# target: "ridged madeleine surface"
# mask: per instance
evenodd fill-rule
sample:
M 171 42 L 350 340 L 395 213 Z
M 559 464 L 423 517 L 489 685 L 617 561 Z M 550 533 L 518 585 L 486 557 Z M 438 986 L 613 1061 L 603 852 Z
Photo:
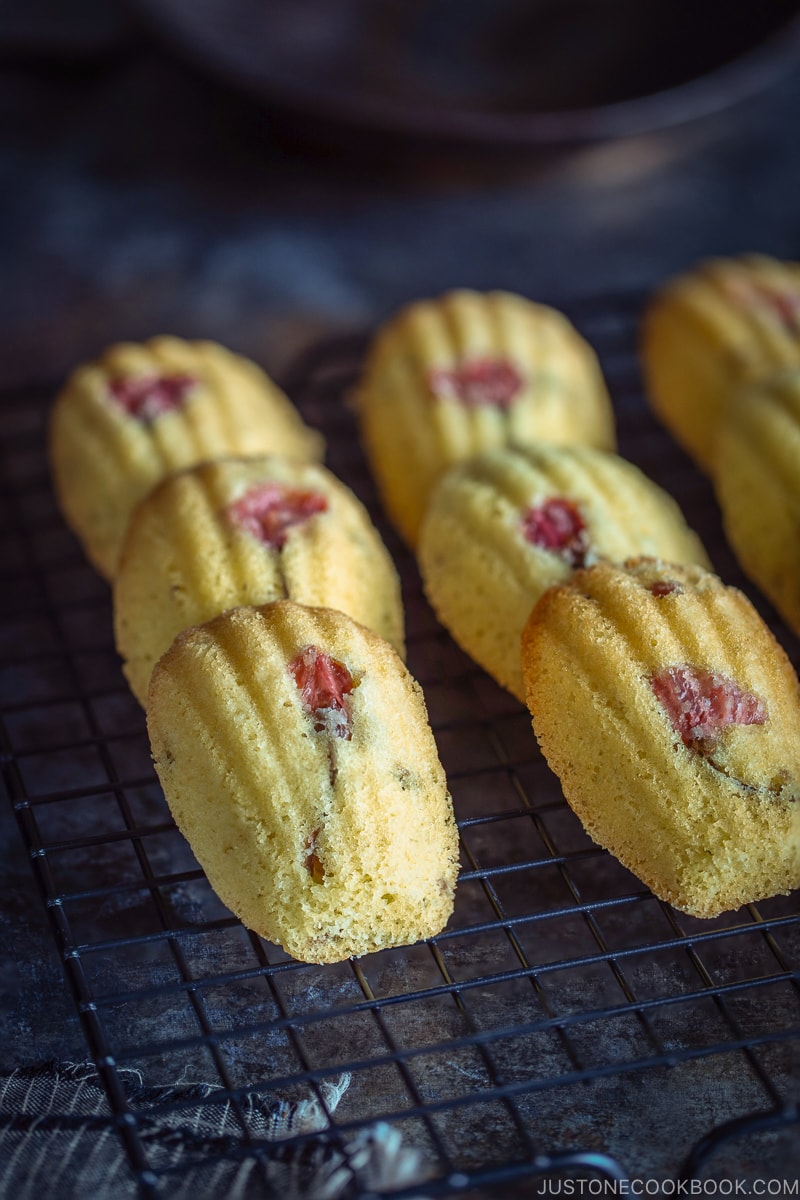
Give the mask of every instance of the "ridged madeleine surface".
M 800 367 L 743 390 L 731 403 L 729 416 L 721 430 L 715 486 L 726 534 L 745 572 L 767 595 L 790 626 L 800 635 Z
M 741 383 L 764 377 L 784 367 L 800 363 L 800 263 L 783 262 L 764 256 L 752 255 L 734 259 L 712 260 L 671 281 L 651 302 L 643 326 L 643 365 L 649 401 L 658 416 L 702 468 L 713 475 L 719 432 L 726 420 L 729 403 Z
M 640 560 L 623 568 L 601 563 L 576 573 L 569 582 L 547 591 L 534 610 L 523 634 L 523 668 L 534 729 L 549 764 L 560 778 L 565 796 L 591 836 L 613 853 L 660 897 L 688 913 L 707 918 L 800 885 L 800 689 L 790 662 L 745 596 L 702 569 Z
M 239 608 L 180 635 L 153 671 L 148 707 L 148 725 L 156 768 L 172 813 L 220 897 L 249 927 L 303 961 L 332 962 L 431 936 L 441 931 L 451 914 L 457 869 L 457 833 L 444 772 L 439 761 L 421 691 L 389 644 L 339 612 L 306 608 L 286 601 L 259 608 Z
M 280 453 L 304 459 L 319 459 L 324 448 L 320 435 L 307 428 L 288 399 L 255 364 L 211 342 L 188 342 L 172 337 L 159 337 L 142 344 L 122 343 L 109 348 L 99 360 L 75 370 L 55 403 L 50 426 L 50 454 L 58 498 L 66 520 L 82 542 L 88 557 L 106 578 L 113 578 L 129 515 L 137 503 L 168 473 L 203 461 L 234 454 Z
M 357 398 L 363 443 L 387 513 L 407 542 L 413 547 L 432 487 L 449 466 L 479 453 L 512 444 L 577 443 L 613 449 L 615 445 L 614 421 L 609 397 L 593 350 L 560 312 L 505 292 L 482 293 L 464 290 L 410 305 L 382 329 L 370 351 Z
M 488 453 L 451 469 L 435 488 L 420 534 L 418 557 L 426 594 L 434 610 L 460 646 L 498 681 L 525 702 L 525 691 L 520 660 L 520 636 L 533 606 L 547 588 L 568 578 L 575 568 L 604 558 L 619 561 L 642 554 L 709 565 L 699 537 L 687 526 L 675 501 L 630 463 L 613 454 L 588 447 L 541 446 L 535 449 L 507 449 Z
M 114 586 L 114 613 L 116 641 L 126 675 L 137 698 L 145 705 L 151 669 L 178 633 L 234 607 L 288 599 L 312 606 L 339 609 L 378 633 L 404 655 L 404 619 L 397 571 L 367 512 L 351 491 L 325 468 L 273 455 L 208 463 L 173 475 L 156 488 L 135 510 L 128 529 Z

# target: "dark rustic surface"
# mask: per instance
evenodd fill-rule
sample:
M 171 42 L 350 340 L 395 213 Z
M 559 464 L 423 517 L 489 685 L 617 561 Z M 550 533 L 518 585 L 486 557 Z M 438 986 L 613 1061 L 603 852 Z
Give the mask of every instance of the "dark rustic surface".
M 113 340 L 164 331 L 214 337 L 253 356 L 290 382 L 296 354 L 325 336 L 369 327 L 407 299 L 458 285 L 505 287 L 554 303 L 631 289 L 641 295 L 660 279 L 705 255 L 754 249 L 800 259 L 799 73 L 795 71 L 758 98 L 712 119 L 641 138 L 545 157 L 435 161 L 393 151 L 376 160 L 364 149 L 303 151 L 270 117 L 173 58 L 113 5 L 75 4 L 67 27 L 57 5 L 36 4 L 21 12 L 0 6 L 0 271 L 0 386 L 56 381 L 66 368 Z M 719 1121 L 771 1103 L 756 1075 L 739 1070 L 739 1055 L 719 1055 L 640 1075 L 616 1074 L 596 1085 L 593 1123 L 587 1120 L 582 1086 L 527 1097 L 523 1115 L 549 1147 L 589 1141 L 617 1155 L 629 1172 L 673 1173 L 692 1138 Z M 0 912 L 2 1069 L 87 1056 L 26 853 L 7 803 L 0 810 L 5 886 Z M 85 662 L 113 674 L 107 593 L 80 560 L 53 511 L 28 513 L 45 527 L 33 556 L 48 569 L 64 555 L 75 567 L 57 574 L 63 586 L 84 589 L 64 637 L 99 639 L 100 653 Z M 44 391 L 15 391 L 1 418 L 15 423 L 6 474 L 41 468 Z M 438 635 L 428 644 L 423 611 L 417 664 L 445 724 L 463 719 L 458 686 L 435 689 L 436 673 L 463 668 Z M 447 1060 L 434 1057 L 420 1084 L 425 1095 L 483 1082 L 481 1057 L 465 1050 Z M 581 1052 L 621 1061 L 653 1050 L 636 1019 L 606 1027 L 601 1051 L 584 1029 Z M 712 1004 L 684 1022 L 675 1008 L 657 1035 L 669 1046 L 730 1036 Z M 470 682 L 507 734 L 511 755 L 528 756 L 530 731 L 522 714 L 485 682 Z M 713 965 L 723 979 L 767 971 L 753 939 L 718 941 Z M 454 946 L 454 963 L 465 975 L 506 968 L 507 942 L 491 937 Z M 474 991 L 482 1018 L 497 1025 L 521 1020 L 516 985 Z M 763 1020 L 797 1026 L 795 997 L 760 1001 L 755 990 L 737 1015 L 752 1030 Z M 105 719 L 118 723 L 129 752 L 147 758 L 136 708 L 115 685 Z M 432 963 L 412 955 L 410 962 L 388 956 L 371 985 L 376 989 L 398 987 L 399 970 L 424 989 Z M 580 953 L 586 926 L 553 925 L 534 953 Z M 390 1109 L 398 1083 L 392 1072 L 377 1072 L 369 1087 L 351 1095 L 356 1117 L 363 1095 Z M 475 803 L 472 765 L 445 733 L 443 751 L 452 772 L 466 771 L 461 804 Z M 796 1043 L 789 1058 L 765 1048 L 767 1066 L 790 1096 L 797 1070 Z M 239 941 L 210 939 L 204 970 L 234 968 Z M 3 588 L 6 646 L 13 648 L 26 596 Z M 423 1034 L 433 1020 L 462 1021 L 457 1011 L 419 1006 L 402 1032 Z M 171 897 L 176 920 L 192 920 L 206 902 L 189 883 Z M 636 987 L 675 987 L 674 965 L 654 957 Z M 563 1071 L 563 1047 L 556 1036 L 538 1046 L 535 1070 Z M 277 1049 L 258 1062 L 231 1042 L 234 1073 L 275 1070 Z M 85 713 L 67 704 L 58 717 L 66 741 L 85 737 Z M 555 1002 L 566 1010 L 585 1002 L 586 979 L 563 980 Z M 340 1003 L 351 995 L 352 975 L 313 981 L 311 969 L 297 975 L 307 990 L 341 985 Z M 41 767 L 67 773 L 30 786 L 65 786 L 63 780 L 95 766 L 56 759 Z M 789 1152 L 772 1142 L 739 1150 L 749 1168 Z M 131 987 L 169 967 L 144 957 L 130 962 Z M 48 654 L 48 614 L 26 626 L 32 649 Z M 657 443 L 647 467 L 655 475 L 673 468 L 674 452 Z M 468 834 L 477 855 L 501 854 L 515 844 L 511 821 L 508 847 Z M 18 532 L 3 545 L 2 565 L 14 574 L 20 549 Z M 175 1063 L 151 1063 L 152 1083 L 165 1083 Z M 66 836 L 63 807 L 53 806 L 52 837 Z M 172 1028 L 162 1007 L 153 1003 L 152 1030 Z M 246 985 L 235 999 L 217 998 L 223 1009 L 252 1001 Z M 602 867 L 597 887 L 629 888 Z M 623 943 L 637 934 L 620 919 L 610 929 Z M 496 1052 L 512 1075 L 521 1065 L 501 1044 Z M 471 885 L 463 887 L 463 920 L 474 916 Z M 140 817 L 161 802 L 143 788 Z M 364 1027 L 362 1052 L 373 1053 L 374 1029 Z M 95 929 L 116 915 L 86 912 Z M 516 1153 L 511 1130 L 496 1152 Z M 175 871 L 179 849 L 160 847 Z M 363 468 L 352 461 L 341 469 L 363 479 Z M 689 500 L 705 485 L 690 476 Z M 28 736 L 16 717 L 13 738 Z M 78 854 L 70 870 L 89 869 Z M 77 823 L 96 818 L 80 809 Z
M 645 137 L 595 146 L 560 156 L 537 154 L 469 162 L 417 160 L 386 144 L 383 161 L 330 146 L 314 159 L 304 155 L 267 112 L 254 108 L 130 31 L 105 29 L 105 53 L 90 44 L 83 56 L 37 57 L 33 49 L 2 52 L 3 16 L 0 8 L 0 197 L 3 233 L 0 268 L 7 285 L 0 295 L 0 379 L 58 372 L 114 338 L 164 331 L 214 335 L 280 370 L 300 343 L 321 329 L 361 327 L 379 320 L 403 301 L 459 284 L 512 289 L 551 299 L 619 286 L 643 286 L 706 255 L 755 248 L 796 257 L 800 240 L 800 154 L 797 149 L 800 76 L 796 70 L 761 96 L 711 119 Z M 111 4 L 98 5 L 108 25 Z M 77 15 L 92 3 L 70 5 Z

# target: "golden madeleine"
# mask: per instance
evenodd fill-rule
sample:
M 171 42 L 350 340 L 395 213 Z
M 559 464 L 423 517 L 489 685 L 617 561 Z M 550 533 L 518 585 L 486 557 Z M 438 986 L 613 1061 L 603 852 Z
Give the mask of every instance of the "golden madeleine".
M 534 729 L 548 763 L 560 778 L 565 797 L 595 841 L 609 849 L 662 899 L 698 917 L 710 917 L 800 885 L 800 689 L 792 665 L 746 597 L 703 569 L 643 559 L 626 565 L 595 564 L 545 593 L 533 611 L 523 635 L 523 668 Z
M 652 300 L 644 318 L 642 340 L 642 361 L 648 398 L 656 414 L 703 470 L 713 475 L 720 431 L 726 422 L 729 405 L 741 384 L 754 379 L 763 379 L 780 368 L 800 364 L 800 264 L 780 261 L 763 255 L 748 255 L 737 258 L 711 260 L 669 282 Z
M 349 489 L 322 466 L 273 455 L 219 460 L 171 475 L 142 501 L 131 518 L 113 588 L 116 643 L 128 681 L 140 702 L 145 705 L 151 670 L 179 632 L 190 626 L 204 623 L 229 608 L 287 599 L 312 606 L 339 609 L 380 634 L 404 656 L 404 619 L 398 575 L 390 556 L 363 506 Z
M 725 532 L 745 573 L 762 589 L 794 631 L 800 635 L 800 366 L 742 390 L 731 402 L 728 416 L 720 433 L 715 488 L 723 516 Z
M 278 453 L 310 460 L 323 457 L 322 437 L 305 426 L 294 406 L 257 365 L 211 342 L 194 342 L 163 336 L 141 344 L 123 343 L 110 347 L 98 360 L 75 370 L 57 399 L 50 420 L 50 455 L 56 491 L 65 519 L 81 541 L 90 560 L 106 578 L 113 578 L 130 514 L 138 502 L 170 472 L 204 461 L 231 455 Z
M 249 927 L 304 962 L 334 962 L 435 935 L 451 915 L 457 870 L 457 832 L 445 776 L 428 722 L 422 692 L 388 643 L 340 613 L 282 601 L 265 607 L 236 609 L 180 635 L 153 671 L 148 707 L 148 726 L 156 768 L 172 813 L 219 896 Z
M 613 449 L 615 444 L 613 411 L 594 351 L 560 312 L 509 293 L 460 290 L 408 306 L 380 330 L 368 354 L 357 398 L 363 444 L 386 511 L 405 540 L 414 547 L 432 488 L 448 467 L 474 455 L 511 444 L 578 443 Z
M 418 559 L 427 597 L 440 620 L 464 650 L 524 703 L 525 693 L 520 656 L 520 636 L 533 606 L 547 588 L 568 578 L 575 569 L 601 559 L 621 561 L 635 555 L 652 555 L 679 562 L 709 564 L 700 539 L 687 525 L 676 502 L 632 464 L 611 453 L 589 447 L 544 446 L 492 451 L 450 469 L 435 489 L 420 532 Z

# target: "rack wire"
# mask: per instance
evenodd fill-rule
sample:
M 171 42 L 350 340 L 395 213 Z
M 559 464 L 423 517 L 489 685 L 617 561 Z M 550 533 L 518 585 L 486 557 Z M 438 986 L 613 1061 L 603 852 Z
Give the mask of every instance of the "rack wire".
M 800 905 L 797 892 L 703 922 L 663 904 L 584 834 L 537 749 L 527 712 L 458 650 L 426 605 L 414 562 L 383 519 L 359 448 L 347 395 L 359 372 L 365 338 L 344 336 L 315 346 L 297 362 L 284 384 L 306 418 L 328 437 L 328 464 L 365 501 L 399 565 L 407 613 L 409 667 L 422 684 L 454 799 L 461 837 L 462 867 L 454 917 L 444 933 L 422 944 L 325 967 L 297 963 L 241 926 L 217 900 L 167 810 L 150 762 L 143 715 L 125 687 L 112 641 L 109 594 L 60 520 L 49 484 L 44 434 L 51 389 L 14 390 L 0 399 L 5 619 L 0 647 L 3 775 L 32 863 L 92 1058 L 142 1197 L 172 1196 L 176 1180 L 230 1163 L 248 1166 L 246 1196 L 285 1195 L 288 1179 L 312 1195 L 315 1182 L 340 1170 L 340 1195 L 366 1196 L 393 1184 L 398 1196 L 511 1194 L 537 1180 L 575 1176 L 594 1180 L 724 1178 L 795 1174 L 800 1031 Z M 563 305 L 600 354 L 615 404 L 622 452 L 678 498 L 723 577 L 750 593 L 797 665 L 799 645 L 742 578 L 725 544 L 709 485 L 652 420 L 643 402 L 634 353 L 639 296 L 615 295 Z M 224 1113 L 224 1137 L 208 1133 L 217 1113 Z M 144 1085 L 133 1093 L 127 1082 L 132 1068 Z

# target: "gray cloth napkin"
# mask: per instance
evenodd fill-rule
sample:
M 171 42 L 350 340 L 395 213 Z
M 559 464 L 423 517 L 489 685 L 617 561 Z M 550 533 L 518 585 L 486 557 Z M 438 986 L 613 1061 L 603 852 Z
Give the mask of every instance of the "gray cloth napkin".
M 330 1120 L 316 1096 L 291 1102 L 250 1094 L 240 1100 L 239 1115 L 213 1085 L 201 1083 L 186 1087 L 144 1088 L 137 1071 L 120 1071 L 159 1192 L 173 1200 L 203 1200 L 208 1197 L 242 1200 L 270 1195 L 309 1200 L 330 1200 L 412 1186 L 424 1175 L 421 1153 L 404 1143 L 398 1131 L 379 1121 L 349 1136 L 342 1150 L 323 1137 L 299 1144 L 280 1145 L 287 1137 L 329 1130 Z M 0 1196 L 23 1200 L 127 1200 L 140 1194 L 104 1092 L 92 1064 L 51 1064 L 15 1072 L 0 1080 Z M 324 1082 L 320 1086 L 327 1112 L 333 1113 L 351 1082 L 349 1074 Z M 172 1104 L 171 1111 L 148 1115 L 148 1106 Z M 259 1161 L 252 1153 L 253 1142 L 263 1151 Z

